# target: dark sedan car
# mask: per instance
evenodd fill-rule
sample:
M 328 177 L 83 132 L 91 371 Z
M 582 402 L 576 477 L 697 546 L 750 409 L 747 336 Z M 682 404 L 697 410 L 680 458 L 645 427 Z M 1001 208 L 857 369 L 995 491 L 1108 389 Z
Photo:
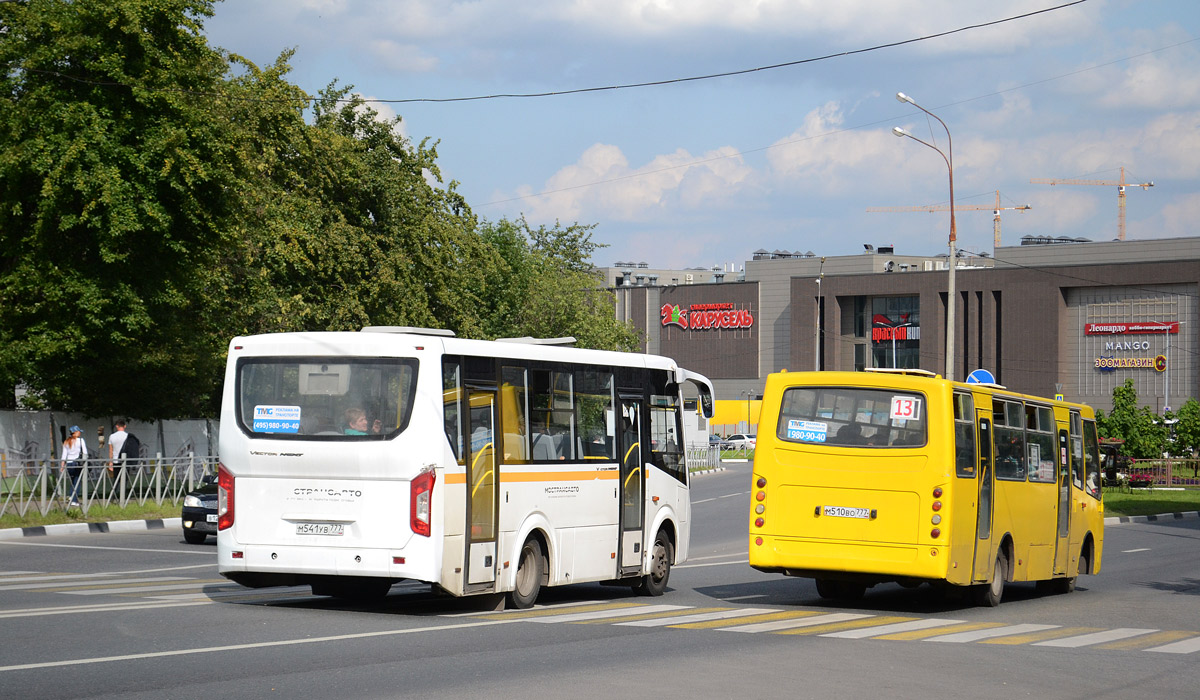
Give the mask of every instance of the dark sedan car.
M 200 487 L 185 496 L 182 512 L 182 523 L 185 542 L 192 544 L 201 544 L 205 542 L 208 535 L 216 535 L 218 518 L 218 488 L 215 476 L 207 475 L 202 479 Z

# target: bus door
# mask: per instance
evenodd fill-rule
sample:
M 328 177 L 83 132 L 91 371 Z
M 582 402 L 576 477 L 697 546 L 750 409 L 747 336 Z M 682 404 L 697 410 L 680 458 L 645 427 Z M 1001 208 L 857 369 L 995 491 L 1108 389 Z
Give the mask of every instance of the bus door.
M 618 488 L 620 532 L 618 559 L 621 575 L 641 573 L 643 551 L 645 468 L 641 441 L 642 429 L 642 403 L 640 395 L 636 398 L 622 396 L 620 400 L 621 407 L 619 432 L 620 484 Z
M 991 412 L 990 408 L 977 410 L 978 449 L 979 453 L 978 488 L 978 503 L 973 570 L 974 581 L 986 581 L 992 576 L 995 559 L 992 549 L 993 477 L 994 455 Z
M 1068 457 L 1070 446 L 1069 434 L 1067 428 L 1059 428 L 1058 433 L 1058 487 L 1057 510 L 1057 529 L 1054 565 L 1054 575 L 1066 575 L 1069 560 L 1070 508 L 1071 503 L 1070 480 L 1070 465 Z
M 471 388 L 468 395 L 468 410 L 464 428 L 470 436 L 465 456 L 466 468 L 467 501 L 466 506 L 467 531 L 466 582 L 468 586 L 479 584 L 492 584 L 495 580 L 497 541 L 497 471 L 495 441 L 497 420 L 496 391 Z

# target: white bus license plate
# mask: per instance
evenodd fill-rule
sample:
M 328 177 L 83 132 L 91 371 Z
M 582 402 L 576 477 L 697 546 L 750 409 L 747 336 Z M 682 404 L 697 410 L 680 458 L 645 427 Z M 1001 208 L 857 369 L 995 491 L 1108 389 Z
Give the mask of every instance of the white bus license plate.
M 833 506 L 823 506 L 823 514 L 827 516 L 834 517 L 864 519 L 869 519 L 869 510 L 864 508 Z
M 340 536 L 344 534 L 344 524 L 338 523 L 296 523 L 296 535 L 313 535 Z

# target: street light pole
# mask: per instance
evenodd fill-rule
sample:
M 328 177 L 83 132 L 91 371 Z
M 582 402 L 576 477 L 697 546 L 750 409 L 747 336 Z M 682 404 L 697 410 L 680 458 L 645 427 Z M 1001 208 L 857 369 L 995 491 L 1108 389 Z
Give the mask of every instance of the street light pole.
M 941 118 L 919 105 L 910 97 L 900 91 L 896 96 L 898 101 L 912 105 L 938 121 L 946 131 L 948 142 L 948 155 L 935 146 L 920 139 L 899 127 L 893 127 L 893 133 L 898 137 L 908 137 L 938 152 L 946 162 L 949 174 L 950 207 L 949 262 L 946 343 L 946 360 L 945 377 L 950 380 L 954 380 L 956 317 L 956 295 L 955 282 L 956 260 L 956 228 L 954 208 L 953 164 L 952 155 L 952 139 L 949 129 Z

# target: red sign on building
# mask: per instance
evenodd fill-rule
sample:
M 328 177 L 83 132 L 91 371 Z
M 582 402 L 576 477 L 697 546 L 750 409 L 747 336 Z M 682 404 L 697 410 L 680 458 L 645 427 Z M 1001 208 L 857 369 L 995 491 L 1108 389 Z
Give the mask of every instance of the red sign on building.
M 1179 322 L 1142 322 L 1140 323 L 1089 323 L 1085 325 L 1085 335 L 1130 334 L 1151 334 L 1168 333 L 1175 334 L 1179 333 Z

